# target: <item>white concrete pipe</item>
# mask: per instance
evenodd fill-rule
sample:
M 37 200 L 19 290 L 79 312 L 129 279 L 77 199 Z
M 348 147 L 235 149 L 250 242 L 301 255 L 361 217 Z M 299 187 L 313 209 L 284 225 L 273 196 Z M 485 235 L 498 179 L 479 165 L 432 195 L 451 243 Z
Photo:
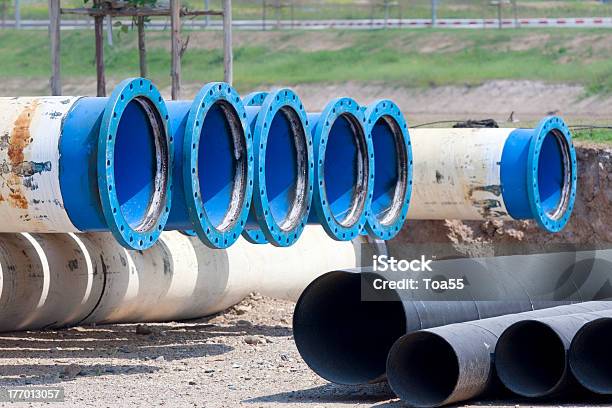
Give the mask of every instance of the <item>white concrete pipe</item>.
M 303 236 L 291 247 L 280 248 L 269 245 L 255 246 L 240 238 L 232 247 L 223 250 L 208 248 L 197 239 L 177 232 L 163 233 L 158 244 L 145 251 L 126 251 L 130 271 L 116 276 L 110 270 L 103 295 L 98 305 L 83 323 L 99 323 L 176 320 L 195 318 L 219 312 L 239 302 L 251 292 L 258 292 L 266 296 L 292 300 L 296 300 L 304 288 L 314 279 L 327 271 L 348 265 L 354 267 L 357 263 L 356 252 L 352 243 L 335 241 L 329 238 L 319 226 L 307 227 Z M 104 245 L 114 245 L 117 251 L 122 248 L 109 237 L 104 240 Z M 84 234 L 87 237 L 101 234 Z
M 465 128 L 439 129 L 410 129 L 414 165 L 413 170 L 413 191 L 408 213 L 408 219 L 456 219 L 469 220 L 492 219 L 533 219 L 544 229 L 550 232 L 557 232 L 565 226 L 572 212 L 576 191 L 576 156 L 569 131 L 563 120 L 555 116 L 543 119 L 535 129 Z
M 79 238 L 73 234 L 8 234 L 0 234 L 0 331 L 66 326 L 77 323 L 86 317 L 95 306 L 103 289 L 103 281 L 102 264 L 99 259 L 92 259 Z
M 69 234 L 0 234 L 0 331 L 8 331 L 69 326 L 77 324 L 179 320 L 201 317 L 221 311 L 239 302 L 251 292 L 294 301 L 310 282 L 327 271 L 340 268 L 355 267 L 358 262 L 358 249 L 350 242 L 335 241 L 329 238 L 320 226 L 308 226 L 300 240 L 292 247 L 280 248 L 267 245 L 254 246 L 241 239 L 229 249 L 212 249 L 202 244 L 199 239 L 176 232 L 163 233 L 158 243 L 145 251 L 127 251 L 109 233 Z

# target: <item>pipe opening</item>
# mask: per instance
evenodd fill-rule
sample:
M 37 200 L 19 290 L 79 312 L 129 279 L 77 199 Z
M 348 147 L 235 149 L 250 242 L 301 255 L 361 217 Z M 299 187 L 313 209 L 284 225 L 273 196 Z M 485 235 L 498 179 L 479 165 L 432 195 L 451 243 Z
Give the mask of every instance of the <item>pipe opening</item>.
M 141 95 L 129 101 L 119 119 L 115 140 L 113 163 L 114 169 L 115 188 L 121 213 L 131 228 L 138 232 L 146 232 L 153 228 L 164 210 L 165 206 L 169 167 L 169 159 L 166 130 L 164 123 L 153 102 Z
M 222 231 L 232 228 L 240 217 L 247 187 L 248 167 L 246 149 L 246 140 L 238 112 L 230 103 L 224 100 L 218 100 L 210 107 L 203 120 L 198 149 L 198 176 L 204 209 L 210 221 L 217 229 Z
M 389 225 L 395 222 L 399 217 L 408 186 L 408 156 L 404 142 L 403 132 L 394 118 L 388 115 L 384 115 L 377 120 L 372 129 L 372 138 L 375 155 L 375 180 L 371 208 L 373 213 L 382 225 Z
M 520 395 L 528 397 L 539 397 L 549 395 L 565 375 L 566 365 L 566 354 L 564 344 L 555 331 L 545 324 L 537 321 L 524 321 L 515 324 L 508 328 L 499 339 L 496 349 L 496 366 L 498 375 L 502 382 L 512 391 Z
M 351 227 L 357 223 L 364 210 L 367 197 L 369 166 L 366 136 L 362 126 L 354 115 L 345 113 L 336 118 L 329 131 L 325 151 L 323 179 L 326 197 L 332 214 L 336 222 L 344 227 Z
M 559 130 L 553 129 L 547 133 L 542 143 L 540 152 L 538 158 L 538 190 L 542 209 L 551 219 L 556 220 L 562 218 L 569 206 L 572 182 L 570 148 L 567 141 Z
M 361 276 L 357 273 L 335 271 L 322 276 L 313 282 L 302 294 L 296 306 L 293 322 L 294 337 L 298 349 L 303 359 L 317 374 L 326 379 L 341 384 L 361 384 L 381 380 L 385 373 L 387 354 L 395 340 L 405 333 L 406 324 L 404 311 L 399 298 L 395 301 L 361 301 Z
M 296 228 L 306 212 L 307 205 L 306 201 L 308 185 L 308 159 L 307 138 L 298 113 L 292 108 L 284 105 L 275 116 L 271 122 L 267 138 L 265 163 L 265 181 L 269 206 L 272 217 L 281 230 L 290 231 Z
M 602 394 L 612 394 L 612 350 L 610 346 L 610 339 L 612 339 L 612 319 L 606 318 L 602 318 L 589 323 L 582 328 L 576 335 L 573 340 L 571 348 L 570 364 L 573 373 L 581 384 L 590 391 Z
M 403 401 L 412 406 L 432 407 L 441 405 L 451 396 L 457 384 L 459 376 L 459 363 L 455 352 L 451 345 L 443 338 L 436 334 L 428 332 L 414 332 L 400 339 L 395 345 L 391 354 L 392 358 L 389 362 L 387 375 L 392 389 Z

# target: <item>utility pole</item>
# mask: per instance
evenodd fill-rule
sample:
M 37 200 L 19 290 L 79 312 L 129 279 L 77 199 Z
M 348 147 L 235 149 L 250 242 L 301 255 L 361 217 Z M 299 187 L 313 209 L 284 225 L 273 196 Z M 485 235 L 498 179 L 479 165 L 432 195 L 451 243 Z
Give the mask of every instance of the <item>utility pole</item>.
M 20 29 L 21 28 L 21 24 L 20 5 L 20 0 L 15 0 L 14 6 L 15 8 L 14 13 L 15 23 L 15 27 L 16 29 Z
M 54 96 L 58 96 L 62 94 L 61 87 L 60 53 L 60 22 L 61 24 L 60 15 L 60 0 L 48 0 L 49 16 L 49 31 L 50 43 L 51 57 L 52 75 L 50 80 L 51 90 L 51 94 Z
M 233 61 L 232 38 L 232 15 L 231 0 L 223 0 L 223 23 L 224 39 L 223 43 L 224 49 L 224 81 L 231 85 L 233 81 Z
M 210 7 L 209 0 L 204 0 L 204 9 L 205 11 L 209 11 L 209 5 Z M 210 21 L 210 17 L 211 16 L 207 15 L 205 17 L 205 27 L 208 28 Z
M 436 26 L 437 18 L 437 6 L 438 0 L 431 0 L 431 26 L 434 27 Z

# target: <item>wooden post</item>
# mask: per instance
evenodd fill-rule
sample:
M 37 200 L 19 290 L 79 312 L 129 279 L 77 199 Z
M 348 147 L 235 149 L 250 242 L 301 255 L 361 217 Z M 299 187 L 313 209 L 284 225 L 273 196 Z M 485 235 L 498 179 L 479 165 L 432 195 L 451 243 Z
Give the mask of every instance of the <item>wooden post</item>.
M 104 68 L 104 38 L 103 33 L 104 15 L 96 15 L 94 18 L 95 51 L 96 72 L 97 84 L 97 96 L 101 97 L 106 96 L 105 69 Z M 94 6 L 100 6 L 100 0 L 94 0 Z
M 224 81 L 232 85 L 233 81 L 233 61 L 232 38 L 232 19 L 231 0 L 223 0 L 223 23 L 224 39 L 223 43 L 224 49 Z
M 145 32 L 145 17 L 137 17 L 138 41 L 139 59 L 140 77 L 147 77 L 147 66 L 146 55 Z
M 172 82 L 171 91 L 171 96 L 174 101 L 180 98 L 180 89 L 181 67 L 180 55 L 181 51 L 180 26 L 180 0 L 170 0 L 171 39 L 171 78 Z
M 52 74 L 50 80 L 51 94 L 55 96 L 62 94 L 61 85 L 60 56 L 60 26 L 61 22 L 60 7 L 60 0 L 48 0 L 49 14 L 49 26 L 50 48 L 51 58 Z

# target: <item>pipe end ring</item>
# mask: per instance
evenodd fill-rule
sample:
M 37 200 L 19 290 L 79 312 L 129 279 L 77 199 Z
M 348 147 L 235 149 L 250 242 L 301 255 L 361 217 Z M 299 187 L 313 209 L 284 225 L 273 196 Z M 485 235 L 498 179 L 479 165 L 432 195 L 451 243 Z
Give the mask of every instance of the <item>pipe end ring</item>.
M 225 82 L 213 82 L 205 85 L 200 91 L 194 100 L 186 124 L 187 131 L 193 138 L 184 138 L 183 155 L 184 165 L 183 178 L 186 194 L 190 199 L 186 202 L 193 229 L 202 242 L 208 247 L 220 249 L 226 248 L 234 244 L 242 232 L 247 221 L 253 189 L 253 160 L 252 137 L 243 103 L 235 89 Z M 227 209 L 231 219 L 222 221 L 221 227 L 213 223 L 207 213 L 204 202 L 198 175 L 199 145 L 205 117 L 212 106 L 219 102 L 223 102 L 228 104 L 235 110 L 243 136 L 239 142 L 243 151 L 246 167 L 243 172 L 242 188 L 238 195 L 240 201 L 236 203 L 238 207 L 232 211 Z
M 142 250 L 149 248 L 157 241 L 168 219 L 171 203 L 173 144 L 173 140 L 168 123 L 168 112 L 164 101 L 158 89 L 150 80 L 143 78 L 129 78 L 117 85 L 108 99 L 103 115 L 98 138 L 97 167 L 99 189 L 102 209 L 104 217 L 111 232 L 121 245 L 129 249 Z M 155 180 L 156 188 L 143 221 L 136 228 L 130 225 L 121 210 L 119 200 L 115 186 L 114 152 L 120 119 L 128 104 L 135 100 L 143 100 L 158 118 L 163 129 L 157 129 L 161 134 L 155 142 L 158 150 L 158 173 Z

